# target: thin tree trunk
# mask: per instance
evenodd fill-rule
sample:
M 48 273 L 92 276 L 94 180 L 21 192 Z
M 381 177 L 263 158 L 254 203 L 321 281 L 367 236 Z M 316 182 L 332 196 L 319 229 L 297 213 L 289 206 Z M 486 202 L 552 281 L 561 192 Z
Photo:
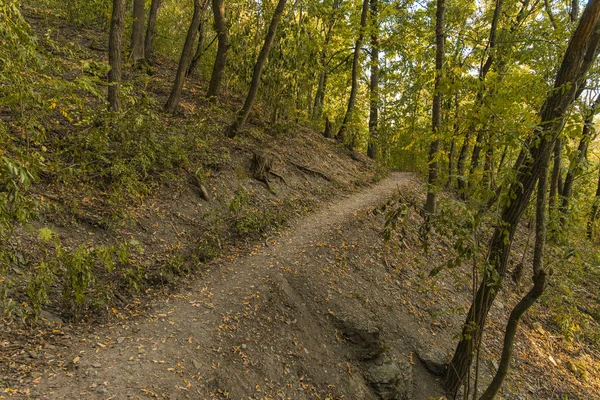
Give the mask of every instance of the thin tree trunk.
M 203 10 L 207 2 L 206 0 L 202 5 L 200 0 L 194 0 L 194 10 L 181 55 L 174 83 L 170 94 L 165 106 L 165 111 L 172 113 L 176 111 L 180 100 L 183 87 L 185 81 L 186 73 L 191 62 L 193 46 L 195 41 Z
M 563 142 L 561 138 L 557 138 L 553 151 L 553 167 L 551 176 L 550 185 L 549 205 L 550 213 L 553 214 L 555 210 L 558 203 L 558 195 L 561 190 L 561 170 L 562 166 L 561 163 Z
M 558 28 L 554 15 L 552 12 L 549 0 L 544 0 L 545 6 L 545 10 L 552 25 L 554 30 L 557 30 Z
M 325 93 L 327 81 L 327 72 L 324 68 L 320 74 L 314 101 L 311 117 L 314 120 L 318 119 L 321 115 L 324 102 Z M 320 64 L 325 68 L 324 61 Z
M 598 182 L 594 200 L 589 217 L 588 221 L 587 232 L 587 237 L 591 240 L 594 236 L 594 232 L 595 222 L 600 209 L 600 173 Z M 598 171 L 600 172 L 600 167 Z
M 155 33 L 155 26 L 162 0 L 152 0 L 149 15 L 144 45 L 144 53 L 145 61 L 149 62 L 153 56 Z
M 455 162 L 456 144 L 456 138 L 458 137 L 460 129 L 459 116 L 460 105 L 459 98 L 459 94 L 457 90 L 454 95 L 454 107 L 453 130 L 453 135 L 451 141 L 450 149 L 448 157 L 448 178 L 445 186 L 448 190 L 453 186 Z
M 519 302 L 512 310 L 506 327 L 502 353 L 499 367 L 492 381 L 486 390 L 478 400 L 493 400 L 497 394 L 508 372 L 512 355 L 513 346 L 516 333 L 521 316 L 530 308 L 534 305 L 537 300 L 541 297 L 545 289 L 546 273 L 542 271 L 537 275 L 533 276 L 534 285 L 530 290 Z
M 566 110 L 573 103 L 580 81 L 588 70 L 582 66 L 584 57 L 588 51 L 596 51 L 598 38 L 591 39 L 600 15 L 600 0 L 590 0 L 572 37 L 555 80 L 554 89 L 548 95 L 540 112 L 540 122 L 534 130 L 532 137 L 526 144 L 530 151 L 530 156 L 520 163 L 517 170 L 516 181 L 508 187 L 512 201 L 503 207 L 501 213 L 501 221 L 494 230 L 490 243 L 487 262 L 482 281 L 470 307 L 456 351 L 447 371 L 445 382 L 449 397 L 454 399 L 465 379 L 471 366 L 475 345 L 480 342 L 483 329 L 488 314 L 505 274 L 511 246 L 517 225 L 526 207 L 532 192 L 545 164 L 550 156 L 555 141 L 564 123 Z
M 432 141 L 430 147 L 428 162 L 429 168 L 427 199 L 426 198 L 425 211 L 429 214 L 434 214 L 436 210 L 436 197 L 439 169 L 437 158 L 440 140 L 439 136 L 441 129 L 441 111 L 442 101 L 441 84 L 444 74 L 443 67 L 445 51 L 445 0 L 437 0 L 436 17 L 436 66 L 433 103 L 432 110 Z
M 498 369 L 492 381 L 482 395 L 479 400 L 493 400 L 497 394 L 508 372 L 512 356 L 512 352 L 516 333 L 521 316 L 536 302 L 543 293 L 545 289 L 546 274 L 543 268 L 543 262 L 544 250 L 547 234 L 547 214 L 546 209 L 548 197 L 547 193 L 548 189 L 548 175 L 549 155 L 540 166 L 540 175 L 538 183 L 536 206 L 536 240 L 534 248 L 533 267 L 533 286 L 530 290 L 519 302 L 512 310 L 506 327 L 502 353 Z
M 284 11 L 287 0 L 279 0 L 270 23 L 263 47 L 262 48 L 255 65 L 249 91 L 242 109 L 238 113 L 235 122 L 229 129 L 228 136 L 231 138 L 235 137 L 239 131 L 245 124 L 258 92 L 261 76 L 263 70 L 272 46 L 279 22 Z
M 563 188 L 561 195 L 561 204 L 560 208 L 561 214 L 561 226 L 564 226 L 565 220 L 573 190 L 573 185 L 576 177 L 581 171 L 581 167 L 584 161 L 587 157 L 588 146 L 595 131 L 593 124 L 593 120 L 600 106 L 600 94 L 595 100 L 592 106 L 585 116 L 582 134 L 578 147 L 578 153 L 577 158 L 573 159 L 570 165 L 564 181 Z
M 370 104 L 369 127 L 369 139 L 367 151 L 367 156 L 376 161 L 379 157 L 378 118 L 379 106 L 380 101 L 379 96 L 379 45 L 378 32 L 379 28 L 378 19 L 378 0 L 370 0 L 370 4 L 372 25 L 371 46 L 371 66 L 370 89 Z
M 199 26 L 198 27 L 198 39 L 196 49 L 196 51 L 186 72 L 186 76 L 192 75 L 201 60 L 205 50 L 204 46 L 205 36 L 206 35 L 205 24 L 207 19 L 206 17 L 206 13 L 208 6 L 209 0 L 204 0 L 203 3 L 202 14 Z
M 494 180 L 493 174 L 494 154 L 493 147 L 492 143 L 488 143 L 486 151 L 485 161 L 483 171 L 483 180 L 482 182 L 484 187 L 488 189 L 493 190 Z M 493 138 L 488 138 L 491 139 Z
M 464 192 L 466 188 L 467 179 L 466 178 L 466 163 L 469 147 L 470 135 L 470 131 L 466 131 L 463 143 L 461 147 L 457 161 L 457 179 L 456 181 L 458 193 L 464 198 L 465 194 Z
M 207 96 L 212 103 L 217 100 L 221 90 L 222 81 L 227 59 L 227 52 L 229 48 L 229 35 L 225 17 L 224 0 L 212 0 L 212 5 L 216 30 L 218 41 L 218 45 L 217 52 L 209 85 Z
M 480 129 L 477 134 L 476 138 L 475 143 L 471 157 L 471 163 L 469 173 L 471 176 L 479 166 L 479 159 L 480 155 L 483 145 L 484 133 L 483 129 Z
M 131 47 L 132 51 L 131 55 L 133 63 L 136 63 L 144 59 L 145 55 L 144 48 L 144 37 L 145 15 L 145 0 L 133 0 L 133 21 L 131 43 Z
M 570 18 L 570 22 L 576 22 L 578 17 L 579 11 L 579 0 L 571 0 L 571 7 Z
M 122 79 L 122 45 L 124 32 L 125 18 L 125 0 L 113 0 L 113 6 L 110 29 L 108 51 L 110 70 L 108 74 L 108 100 L 110 109 L 115 112 L 119 111 L 121 107 L 120 94 L 120 87 Z
M 448 178 L 445 186 L 446 188 L 447 189 L 452 187 L 452 183 L 454 172 L 454 164 L 455 150 L 456 144 L 455 139 L 451 139 L 450 147 L 448 157 Z
M 342 143 L 346 140 L 346 136 L 348 132 L 355 106 L 358 89 L 358 79 L 360 63 L 360 56 L 364 39 L 364 33 L 366 25 L 369 5 L 369 0 L 363 0 L 359 33 L 359 36 L 355 44 L 355 48 L 353 62 L 350 95 L 346 112 L 342 123 L 336 137 Z
M 332 11 L 323 46 L 320 56 L 320 62 L 321 72 L 319 75 L 319 79 L 317 89 L 315 96 L 311 118 L 315 120 L 321 117 L 327 83 L 328 71 L 327 72 L 328 64 L 327 60 L 329 44 L 333 36 L 333 31 L 338 15 L 338 11 L 340 4 L 340 0 L 334 0 L 332 7 Z

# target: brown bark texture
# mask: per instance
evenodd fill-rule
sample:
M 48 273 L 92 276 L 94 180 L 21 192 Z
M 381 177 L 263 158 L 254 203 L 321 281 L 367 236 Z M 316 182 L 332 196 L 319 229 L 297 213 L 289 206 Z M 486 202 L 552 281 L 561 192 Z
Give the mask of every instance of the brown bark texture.
M 132 61 L 136 63 L 144 59 L 145 55 L 144 50 L 144 37 L 145 13 L 144 0 L 133 0 L 133 21 L 131 43 L 131 53 Z
M 428 165 L 428 188 L 425 206 L 425 212 L 429 214 L 434 214 L 436 209 L 436 189 L 439 171 L 439 165 L 436 157 L 439 151 L 439 144 L 440 142 L 439 135 L 441 128 L 441 114 L 442 102 L 441 83 L 444 74 L 443 67 L 445 51 L 445 0 L 437 0 L 436 19 L 436 73 L 434 89 L 434 94 L 432 110 L 432 133 L 433 139 L 430 146 Z
M 370 88 L 370 102 L 369 125 L 369 138 L 367 150 L 367 155 L 372 159 L 377 160 L 379 156 L 378 116 L 380 103 L 379 90 L 379 43 L 378 32 L 379 28 L 378 17 L 378 0 L 370 0 L 370 7 L 372 27 L 371 43 Z
M 124 32 L 125 18 L 125 0 L 113 0 L 113 6 L 110 29 L 108 51 L 110 70 L 108 74 L 108 100 L 110 109 L 115 112 L 119 111 L 121 107 L 120 94 L 120 87 L 122 79 L 122 45 Z
M 204 48 L 205 37 L 206 31 L 205 33 L 206 13 L 209 0 L 204 0 L 201 19 L 198 28 L 198 39 L 195 52 L 190 64 L 186 72 L 186 76 L 192 75 L 196 69 L 205 52 L 206 48 Z
M 551 175 L 550 186 L 549 203 L 549 207 L 551 212 L 556 209 L 556 205 L 558 204 L 558 197 L 559 193 L 562 188 L 561 177 L 562 160 L 562 156 L 563 142 L 562 138 L 557 138 L 554 145 L 553 154 L 553 167 Z
M 209 85 L 207 96 L 211 101 L 216 101 L 221 91 L 222 81 L 227 59 L 227 52 L 229 48 L 229 34 L 225 16 L 224 0 L 212 0 L 212 6 L 214 18 L 215 28 L 217 35 L 218 43 L 217 52 Z
M 151 6 L 150 8 L 144 44 L 144 57 L 146 61 L 150 61 L 153 55 L 155 35 L 155 28 L 159 10 L 163 0 L 152 0 Z

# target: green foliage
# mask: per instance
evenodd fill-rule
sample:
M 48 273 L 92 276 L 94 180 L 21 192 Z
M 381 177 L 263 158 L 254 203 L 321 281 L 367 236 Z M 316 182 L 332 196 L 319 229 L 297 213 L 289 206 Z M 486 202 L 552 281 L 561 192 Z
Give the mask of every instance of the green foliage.
M 80 245 L 71 248 L 65 247 L 55 232 L 47 228 L 40 228 L 39 233 L 37 261 L 30 268 L 26 286 L 26 291 L 29 301 L 27 312 L 32 312 L 25 317 L 37 318 L 42 308 L 53 301 L 53 291 L 58 288 L 62 300 L 61 307 L 65 316 L 72 319 L 79 319 L 99 309 L 111 298 L 114 291 L 138 291 L 143 280 L 143 269 L 140 263 L 132 258 L 134 254 L 143 254 L 143 249 L 140 244 L 134 241 L 122 241 L 115 245 L 102 245 L 98 246 Z M 99 275 L 115 277 L 111 283 L 97 279 Z
M 218 256 L 222 250 L 221 233 L 214 229 L 209 229 L 203 233 L 198 242 L 196 246 L 196 256 L 200 262 L 208 262 L 212 260 Z
M 72 0 L 68 1 L 50 0 L 40 0 L 39 4 L 52 11 L 53 17 L 63 17 L 72 24 L 89 27 L 99 27 L 103 29 L 107 29 L 112 9 L 110 1 L 100 0 Z

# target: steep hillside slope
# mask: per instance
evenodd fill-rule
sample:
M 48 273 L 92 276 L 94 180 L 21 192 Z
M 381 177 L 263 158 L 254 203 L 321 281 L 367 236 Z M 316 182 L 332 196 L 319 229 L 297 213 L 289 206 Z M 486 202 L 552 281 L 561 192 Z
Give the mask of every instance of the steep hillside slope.
M 13 219 L 20 221 L 7 230 L 2 255 L 8 262 L 2 269 L 1 291 L 2 313 L 0 357 L 0 386 L 10 388 L 31 378 L 33 363 L 23 362 L 21 354 L 35 354 L 52 333 L 44 323 L 117 320 L 138 314 L 148 299 L 178 290 L 177 282 L 200 275 L 206 263 L 217 257 L 233 257 L 250 245 L 264 241 L 298 215 L 304 215 L 325 200 L 379 179 L 381 174 L 375 163 L 313 130 L 290 121 L 270 123 L 260 105 L 251 113 L 248 129 L 233 141 L 225 137 L 224 130 L 232 121 L 240 100 L 227 95 L 217 104 L 209 104 L 204 97 L 205 89 L 199 81 L 191 78 L 184 91 L 181 111 L 174 117 L 162 112 L 176 65 L 161 58 L 148 71 L 128 70 L 125 94 L 128 111 L 116 116 L 105 110 L 105 38 L 96 30 L 70 26 L 39 8 L 24 6 L 26 20 L 31 24 L 35 61 L 24 75 L 36 77 L 32 90 L 35 101 L 25 103 L 25 108 L 0 105 L 3 147 L 0 151 L 11 180 L 1 183 L 17 187 Z

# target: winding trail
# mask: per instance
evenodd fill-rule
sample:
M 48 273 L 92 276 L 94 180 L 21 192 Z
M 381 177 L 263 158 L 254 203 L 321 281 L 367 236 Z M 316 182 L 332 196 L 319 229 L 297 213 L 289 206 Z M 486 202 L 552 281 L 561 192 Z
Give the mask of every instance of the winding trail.
M 248 398 L 300 399 L 325 398 L 331 393 L 331 399 L 344 395 L 346 399 L 373 398 L 372 394 L 365 390 L 357 374 L 351 375 L 349 365 L 339 353 L 334 329 L 326 323 L 326 319 L 316 317 L 312 301 L 315 291 L 306 280 L 296 280 L 299 267 L 308 261 L 322 242 L 329 240 L 335 230 L 359 213 L 390 198 L 398 188 L 412 179 L 412 174 L 393 173 L 379 183 L 331 203 L 320 210 L 296 222 L 278 237 L 256 247 L 250 254 L 214 262 L 210 270 L 180 294 L 158 302 L 144 319 L 98 329 L 95 334 L 76 339 L 69 348 L 60 350 L 71 360 L 68 367 L 46 372 L 37 386 L 31 389 L 31 399 L 134 399 L 167 398 L 171 399 Z

